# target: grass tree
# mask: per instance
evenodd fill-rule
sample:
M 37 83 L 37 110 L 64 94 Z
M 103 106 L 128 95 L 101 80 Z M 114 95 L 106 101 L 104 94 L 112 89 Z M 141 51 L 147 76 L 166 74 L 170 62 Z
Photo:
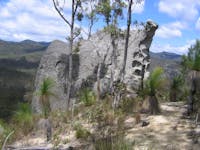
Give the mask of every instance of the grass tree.
M 146 87 L 145 87 L 147 94 L 149 97 L 148 96 L 149 106 L 149 110 L 150 114 L 156 114 L 160 113 L 159 103 L 156 95 L 158 91 L 163 85 L 165 78 L 164 80 L 163 73 L 163 69 L 160 67 L 156 68 L 155 68 L 152 73 L 151 73 L 149 78 L 146 82 Z
M 50 101 L 50 96 L 55 96 L 55 95 L 52 91 L 53 85 L 54 87 L 54 82 L 53 80 L 49 78 L 45 78 L 41 84 L 39 89 L 38 93 L 37 93 L 40 98 L 40 101 L 42 105 L 42 109 L 44 116 L 46 120 L 47 141 L 50 141 L 51 139 L 52 134 L 52 130 L 51 123 L 49 119 L 49 114 L 51 110 Z
M 182 76 L 181 75 L 177 75 L 173 77 L 170 87 L 170 101 L 173 102 L 177 101 L 177 96 L 180 91 L 181 91 L 181 87 L 183 86 L 184 82 L 184 80 Z
M 41 84 L 39 90 L 37 94 L 39 95 L 41 104 L 42 104 L 42 110 L 45 117 L 46 118 L 47 118 L 51 110 L 49 98 L 51 97 L 49 96 L 55 96 L 53 92 L 52 93 L 52 89 L 54 85 L 54 81 L 53 80 L 49 78 L 45 78 Z

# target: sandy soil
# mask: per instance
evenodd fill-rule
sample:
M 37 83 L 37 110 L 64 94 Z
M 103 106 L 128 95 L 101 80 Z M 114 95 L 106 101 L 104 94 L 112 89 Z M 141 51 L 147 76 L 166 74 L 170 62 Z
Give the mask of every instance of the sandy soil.
M 200 139 L 198 142 L 198 138 L 195 133 L 200 133 L 200 126 L 199 128 L 195 125 L 193 120 L 188 119 L 183 119 L 182 114 L 186 111 L 186 106 L 181 102 L 172 102 L 168 103 L 162 103 L 161 106 L 162 112 L 160 115 L 152 116 L 142 115 L 142 120 L 150 123 L 148 126 L 142 127 L 141 124 L 134 125 L 134 117 L 128 117 L 125 121 L 125 126 L 127 126 L 126 132 L 126 139 L 134 143 L 134 150 L 200 150 Z M 53 149 L 53 144 L 45 142 L 45 136 L 33 135 L 35 136 L 26 137 L 23 139 L 14 143 L 15 147 L 25 147 L 25 149 Z M 60 135 L 62 140 L 70 139 L 74 139 L 71 141 L 75 142 L 75 145 L 80 144 L 75 138 L 73 133 L 70 135 Z M 66 143 L 64 147 L 68 147 L 70 143 Z M 21 149 L 23 148 L 18 148 Z

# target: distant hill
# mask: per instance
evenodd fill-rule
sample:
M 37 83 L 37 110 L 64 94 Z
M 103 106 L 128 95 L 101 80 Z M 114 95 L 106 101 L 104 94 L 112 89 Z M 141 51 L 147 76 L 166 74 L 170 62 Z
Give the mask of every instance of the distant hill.
M 155 52 L 150 52 L 150 55 L 154 58 L 160 58 L 172 60 L 180 60 L 181 59 L 181 55 L 175 54 L 176 53 L 165 52 L 153 53 Z
M 37 42 L 29 40 L 25 40 L 20 42 L 16 42 L 6 41 L 0 40 L 0 58 L 19 58 L 24 56 L 29 57 L 27 56 L 32 56 L 37 59 L 36 60 L 37 62 L 38 60 L 38 55 L 42 55 L 42 54 L 48 46 L 51 43 L 45 42 Z M 32 59 L 33 60 L 34 62 L 34 59 Z
M 180 65 L 181 61 L 181 55 L 175 54 L 176 53 L 162 52 L 158 53 L 150 52 L 151 63 L 150 66 L 150 70 L 151 72 L 154 68 L 159 66 L 163 68 L 165 72 L 165 74 L 168 78 L 172 77 L 179 72 L 180 72 L 181 64 Z
M 35 75 L 41 57 L 44 52 L 50 43 L 46 42 L 37 42 L 29 40 L 22 41 L 20 42 L 16 42 L 6 41 L 0 40 L 0 118 L 4 118 L 8 119 L 12 114 L 13 110 L 17 109 L 17 103 L 24 100 L 24 95 L 29 91 L 33 91 L 33 87 Z

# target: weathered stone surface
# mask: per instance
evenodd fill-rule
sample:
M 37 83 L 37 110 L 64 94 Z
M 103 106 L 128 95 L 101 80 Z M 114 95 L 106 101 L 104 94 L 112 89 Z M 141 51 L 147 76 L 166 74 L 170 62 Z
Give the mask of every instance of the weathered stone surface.
M 66 96 L 65 87 L 66 82 L 65 78 L 66 70 L 66 59 L 65 59 L 69 53 L 68 46 L 67 48 L 66 44 L 60 41 L 54 41 L 48 48 L 48 49 L 41 59 L 39 67 L 37 73 L 35 81 L 35 85 L 36 93 L 38 91 L 43 80 L 48 77 L 52 78 L 55 82 L 55 84 L 52 90 L 56 96 L 57 97 L 51 96 L 50 99 L 51 103 L 50 103 L 52 108 L 60 109 L 64 109 L 62 108 L 66 107 Z M 36 112 L 40 112 L 41 110 L 41 106 L 39 102 L 39 96 L 36 94 L 34 94 L 32 101 L 32 106 L 34 111 Z
M 102 64 L 100 72 L 101 83 L 100 85 L 101 93 L 109 92 L 109 86 L 112 73 L 114 81 L 117 81 L 119 78 L 119 74 L 122 67 L 124 55 L 125 40 L 124 36 L 119 37 L 116 42 L 117 43 L 116 56 L 116 65 L 112 64 L 111 57 L 112 59 L 113 53 L 110 35 L 104 32 L 98 32 L 92 36 L 90 40 L 85 40 L 81 41 L 79 49 L 80 49 L 79 53 L 73 56 L 73 79 L 74 79 L 72 88 L 71 97 L 75 96 L 78 90 L 85 86 L 89 86 L 95 90 L 97 78 L 98 66 L 100 62 Z M 58 41 L 54 41 L 48 48 L 41 60 L 38 70 L 35 83 L 35 87 L 36 91 L 38 90 L 40 85 L 44 78 L 49 77 L 53 79 L 56 83 L 53 92 L 58 96 L 54 97 L 50 96 L 51 105 L 52 109 L 65 109 L 67 104 L 66 103 L 66 94 L 67 82 L 65 77 L 68 73 L 68 63 L 69 48 L 66 43 Z M 129 89 L 136 89 L 140 86 L 141 80 L 142 67 L 145 71 L 144 78 L 148 77 L 148 70 L 150 62 L 149 50 L 153 37 L 158 26 L 151 21 L 147 21 L 146 25 L 144 29 L 136 30 L 131 31 L 126 65 L 125 72 L 125 76 L 124 81 Z M 34 110 L 38 113 L 41 109 L 40 108 L 38 96 L 34 96 L 32 101 Z

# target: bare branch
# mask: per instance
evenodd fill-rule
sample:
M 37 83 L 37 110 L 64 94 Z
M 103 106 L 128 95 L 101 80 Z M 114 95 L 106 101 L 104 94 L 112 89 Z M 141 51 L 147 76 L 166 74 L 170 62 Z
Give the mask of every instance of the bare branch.
M 55 0 L 53 0 L 54 7 L 63 20 L 71 27 L 71 24 L 69 22 L 61 12 L 58 8 L 56 4 Z
M 75 15 L 79 4 L 77 1 L 75 7 L 73 14 L 74 15 Z

